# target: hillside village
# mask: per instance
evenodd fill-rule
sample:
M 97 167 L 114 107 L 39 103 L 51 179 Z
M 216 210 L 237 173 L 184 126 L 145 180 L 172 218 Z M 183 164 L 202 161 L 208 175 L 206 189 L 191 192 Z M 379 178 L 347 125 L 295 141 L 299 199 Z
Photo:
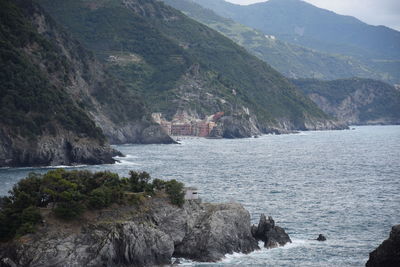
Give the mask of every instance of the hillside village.
M 186 113 L 177 113 L 171 121 L 166 120 L 161 113 L 153 113 L 152 116 L 155 122 L 161 125 L 162 129 L 168 134 L 174 136 L 189 136 L 208 137 L 212 131 L 217 125 L 218 120 L 224 115 L 224 112 L 219 112 L 209 116 L 207 116 L 203 119 L 194 118 Z

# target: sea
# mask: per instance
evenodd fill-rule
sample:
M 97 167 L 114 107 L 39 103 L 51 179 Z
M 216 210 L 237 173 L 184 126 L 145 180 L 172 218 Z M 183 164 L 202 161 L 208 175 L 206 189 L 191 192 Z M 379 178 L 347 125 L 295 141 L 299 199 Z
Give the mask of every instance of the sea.
M 123 145 L 115 147 L 127 156 L 119 158 L 119 163 L 112 165 L 84 166 L 76 166 L 75 169 L 88 169 L 94 171 L 109 170 L 127 177 L 129 170 L 148 171 L 153 178 L 176 179 L 188 185 L 198 187 L 202 202 L 240 202 L 251 213 L 252 223 L 257 223 L 262 213 L 273 217 L 277 225 L 283 227 L 290 236 L 293 242 L 283 247 L 271 249 L 262 249 L 246 255 L 238 253 L 228 255 L 219 262 L 210 264 L 181 260 L 181 265 L 196 266 L 364 266 L 368 259 L 369 253 L 388 237 L 392 226 L 400 223 L 400 126 L 353 126 L 351 130 L 335 131 L 314 131 L 283 135 L 265 135 L 258 138 L 231 139 L 182 138 L 178 145 Z M 0 168 L 0 195 L 6 195 L 13 185 L 30 172 L 45 173 L 51 168 Z M 320 242 L 315 240 L 319 234 L 325 235 L 328 241 Z

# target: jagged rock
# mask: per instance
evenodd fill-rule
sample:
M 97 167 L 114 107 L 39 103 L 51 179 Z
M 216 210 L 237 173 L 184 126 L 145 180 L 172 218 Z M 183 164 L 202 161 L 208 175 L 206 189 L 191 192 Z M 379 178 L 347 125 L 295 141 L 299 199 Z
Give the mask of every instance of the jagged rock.
M 238 117 L 228 116 L 223 116 L 218 122 L 217 126 L 213 130 L 210 135 L 212 137 L 235 138 L 245 138 L 250 137 L 261 134 L 261 133 L 256 124 L 255 119 L 246 119 Z
M 185 235 L 181 242 L 176 245 L 174 255 L 178 257 L 182 257 L 200 261 L 216 261 L 220 259 L 226 254 L 236 252 L 248 253 L 258 249 L 257 241 L 252 237 L 250 226 L 250 215 L 248 211 L 243 208 L 240 204 L 223 204 L 217 205 L 204 204 L 197 206 L 201 209 L 194 221 L 187 217 L 192 227 L 190 233 Z M 191 205 L 197 205 L 195 202 Z
M 269 215 L 268 220 L 264 214 L 261 214 L 260 220 L 258 226 L 253 225 L 251 230 L 253 235 L 256 239 L 264 242 L 264 247 L 268 248 L 272 248 L 280 246 L 283 246 L 288 243 L 291 243 L 291 240 L 288 234 L 284 230 L 282 227 L 276 226 L 274 220 Z
M 400 266 L 400 224 L 392 227 L 392 229 L 389 238 L 382 243 L 377 249 L 370 253 L 369 258 L 366 264 L 367 267 L 396 267 Z
M 56 220 L 50 216 L 45 221 L 38 229 L 36 233 L 24 236 L 12 242 L 0 244 L 0 266 L 11 266 L 12 262 L 19 266 L 144 266 L 171 264 L 171 257 L 180 257 L 203 261 L 218 261 L 227 253 L 239 252 L 248 253 L 258 249 L 257 242 L 250 232 L 250 214 L 239 204 L 212 204 L 193 202 L 188 202 L 181 208 L 168 204 L 168 200 L 161 198 L 152 198 L 139 207 L 116 207 L 101 211 L 91 212 L 79 221 L 67 223 Z
M 326 237 L 324 235 L 320 234 L 319 234 L 318 238 L 315 240 L 320 241 L 326 241 Z

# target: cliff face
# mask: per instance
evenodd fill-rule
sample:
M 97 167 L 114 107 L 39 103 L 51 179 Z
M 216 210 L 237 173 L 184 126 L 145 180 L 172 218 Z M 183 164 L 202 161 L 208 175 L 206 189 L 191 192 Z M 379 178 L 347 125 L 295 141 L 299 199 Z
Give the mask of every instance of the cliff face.
M 391 267 L 400 266 L 400 225 L 397 225 L 392 227 L 392 229 L 389 238 L 382 243 L 379 247 L 372 252 L 370 254 L 368 262 L 366 264 L 367 267 Z
M 308 96 L 323 110 L 327 113 L 348 124 L 400 124 L 400 92 L 394 87 L 388 84 L 378 81 L 367 79 L 349 79 L 330 81 L 324 81 L 304 79 L 305 80 L 292 80 L 295 85 Z
M 220 259 L 227 253 L 239 252 L 248 253 L 258 248 L 257 241 L 253 238 L 250 228 L 250 215 L 240 204 L 201 204 L 194 202 L 186 202 L 182 208 L 168 204 L 165 199 L 158 198 L 149 201 L 139 208 L 122 207 L 87 213 L 81 222 L 64 223 L 56 220 L 48 215 L 36 233 L 25 236 L 11 243 L 3 244 L 0 249 L 0 258 L 4 266 L 12 266 L 11 262 L 21 266 L 85 266 L 141 266 L 171 263 L 171 256 L 204 261 L 216 261 Z M 42 213 L 49 212 L 42 209 Z
M 7 1 L 1 1 L 0 36 L 0 104 L 0 166 L 27 166 L 113 163 L 112 157 L 119 154 L 108 145 L 107 139 L 114 143 L 167 143 L 173 141 L 151 119 L 141 99 L 128 90 L 109 74 L 105 70 L 102 64 L 78 42 L 74 40 L 67 34 L 35 4 L 30 1 Z
M 25 138 L 13 135 L 13 133 L 6 132 L 6 129 L 0 129 L 0 166 L 9 166 L 13 167 L 28 166 L 51 166 L 66 165 L 89 164 L 109 164 L 114 163 L 113 156 L 122 155 L 119 151 L 114 150 L 107 145 L 103 145 L 97 141 L 86 137 L 79 137 L 72 132 L 65 131 L 59 132 L 55 135 L 42 135 L 33 141 Z

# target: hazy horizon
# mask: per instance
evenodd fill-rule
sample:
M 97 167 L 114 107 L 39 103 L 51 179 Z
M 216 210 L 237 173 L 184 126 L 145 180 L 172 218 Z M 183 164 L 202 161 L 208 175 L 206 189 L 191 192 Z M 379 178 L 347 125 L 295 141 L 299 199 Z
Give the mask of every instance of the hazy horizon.
M 328 0 L 330 1 L 322 0 L 302 0 L 320 8 L 330 10 L 338 14 L 352 16 L 370 25 L 383 25 L 391 28 L 400 31 L 400 1 L 396 0 Z M 245 5 L 263 2 L 267 2 L 269 0 L 225 0 L 225 1 L 241 5 Z

